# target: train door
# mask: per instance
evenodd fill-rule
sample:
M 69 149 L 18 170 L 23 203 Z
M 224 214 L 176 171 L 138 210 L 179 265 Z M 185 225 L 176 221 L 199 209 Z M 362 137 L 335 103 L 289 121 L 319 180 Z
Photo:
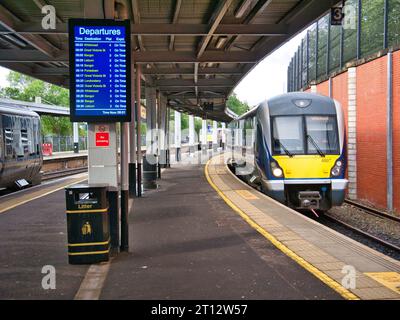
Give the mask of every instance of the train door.
M 34 119 L 27 117 L 23 119 L 21 129 L 21 140 L 23 144 L 25 157 L 26 157 L 28 161 L 27 166 L 27 180 L 31 180 L 35 173 L 36 165 L 36 155 L 34 151 L 35 147 L 34 146 L 34 142 L 33 123 Z
M 36 182 L 37 178 L 39 178 L 41 168 L 42 164 L 42 159 L 40 150 L 40 123 L 39 119 L 31 118 L 30 121 L 28 130 L 29 144 L 29 156 L 31 160 L 31 168 L 30 172 L 31 182 Z
M 2 117 L 2 128 L 4 148 L 4 154 L 3 158 L 4 158 L 3 166 L 2 185 L 6 185 L 12 184 L 16 175 L 16 164 L 14 144 L 14 131 L 13 116 L 5 114 Z
M 29 177 L 31 169 L 31 164 L 29 160 L 29 155 L 28 151 L 29 149 L 28 126 L 29 119 L 26 117 L 17 116 L 19 117 L 15 117 L 14 142 L 16 153 L 18 167 L 17 178 L 16 180 L 25 179 Z

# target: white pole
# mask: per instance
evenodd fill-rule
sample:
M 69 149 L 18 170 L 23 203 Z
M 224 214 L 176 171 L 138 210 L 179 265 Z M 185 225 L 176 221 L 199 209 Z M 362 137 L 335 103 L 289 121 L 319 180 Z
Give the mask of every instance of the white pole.
M 79 153 L 79 124 L 76 122 L 74 122 L 73 125 L 73 139 L 74 149 L 74 153 Z
M 175 111 L 174 117 L 175 129 L 174 136 L 174 140 L 176 152 L 176 161 L 179 161 L 180 159 L 181 140 L 181 113 L 177 111 Z

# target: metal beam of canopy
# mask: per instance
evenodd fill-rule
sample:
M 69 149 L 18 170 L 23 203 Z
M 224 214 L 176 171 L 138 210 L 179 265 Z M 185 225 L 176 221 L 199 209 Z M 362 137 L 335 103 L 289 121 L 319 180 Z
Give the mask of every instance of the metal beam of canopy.
M 223 120 L 230 119 L 220 110 L 209 111 L 206 115 L 200 106 L 206 101 L 218 106 L 225 102 L 235 86 L 265 57 L 323 15 L 333 6 L 341 2 L 337 0 L 322 1 L 318 0 L 212 0 L 196 1 L 192 0 L 158 1 L 156 11 L 149 0 L 75 0 L 69 3 L 61 0 L 38 0 L 26 1 L 2 0 L 0 7 L 0 65 L 58 85 L 68 87 L 68 49 L 67 22 L 70 17 L 83 18 L 82 8 L 93 18 L 114 18 L 120 11 L 121 6 L 127 9 L 128 16 L 131 20 L 131 39 L 134 61 L 143 68 L 142 80 L 151 85 L 159 85 L 159 90 L 169 98 L 178 97 L 175 102 L 183 111 L 192 112 L 196 107 L 201 116 Z M 41 26 L 42 15 L 41 8 L 46 4 L 52 4 L 56 10 L 56 29 L 45 30 Z M 190 103 L 186 103 L 184 99 L 190 99 Z
M 152 36 L 208 36 L 209 24 L 176 24 L 154 23 L 143 23 L 139 24 L 131 24 L 131 35 Z M 213 36 L 231 36 L 235 35 L 252 36 L 282 36 L 287 34 L 287 25 L 265 24 L 244 25 L 238 24 L 224 24 L 216 27 Z M 22 22 L 21 23 L 13 24 L 13 29 L 4 30 L 0 30 L 0 34 L 17 34 L 44 35 L 49 34 L 68 36 L 67 23 L 58 23 L 56 29 L 43 29 L 40 23 Z

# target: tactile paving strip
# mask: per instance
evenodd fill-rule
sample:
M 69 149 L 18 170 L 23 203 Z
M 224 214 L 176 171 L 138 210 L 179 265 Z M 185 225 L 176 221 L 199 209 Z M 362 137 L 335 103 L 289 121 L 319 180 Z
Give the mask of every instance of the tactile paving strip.
M 356 278 L 354 289 L 351 285 L 346 289 L 361 299 L 400 299 L 400 295 L 394 291 L 364 274 L 370 272 L 400 272 L 400 266 L 399 262 L 318 223 L 272 199 L 252 188 L 234 176 L 225 165 L 223 154 L 211 159 L 206 168 L 208 174 L 212 182 L 227 199 L 260 227 L 274 237 L 282 246 L 286 247 L 326 276 L 328 282 L 334 280 L 340 287 L 346 274 L 343 269 L 346 266 L 354 267 Z

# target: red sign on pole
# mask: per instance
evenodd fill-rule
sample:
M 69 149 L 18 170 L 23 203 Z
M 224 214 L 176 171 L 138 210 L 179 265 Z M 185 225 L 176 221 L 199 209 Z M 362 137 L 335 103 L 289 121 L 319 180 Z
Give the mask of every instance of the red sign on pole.
M 109 136 L 109 132 L 96 132 L 95 137 L 95 143 L 96 147 L 109 147 L 110 141 Z

